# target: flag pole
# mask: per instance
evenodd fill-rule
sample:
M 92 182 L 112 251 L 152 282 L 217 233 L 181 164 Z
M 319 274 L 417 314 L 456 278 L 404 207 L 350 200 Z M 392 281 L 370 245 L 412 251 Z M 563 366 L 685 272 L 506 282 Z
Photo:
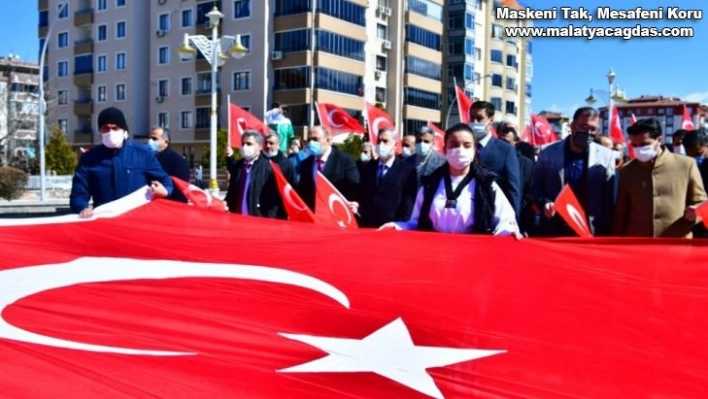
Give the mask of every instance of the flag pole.
M 227 104 L 228 108 L 227 117 L 227 127 L 228 131 L 227 138 L 227 147 L 231 147 L 231 119 L 231 107 L 230 94 L 227 94 Z

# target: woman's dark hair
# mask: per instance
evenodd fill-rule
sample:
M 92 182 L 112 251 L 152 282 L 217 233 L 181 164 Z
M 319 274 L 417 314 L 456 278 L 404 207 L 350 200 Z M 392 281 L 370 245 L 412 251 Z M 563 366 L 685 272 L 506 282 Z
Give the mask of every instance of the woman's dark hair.
M 444 140 L 445 146 L 446 144 L 449 136 L 450 136 L 454 133 L 459 131 L 463 131 L 467 132 L 471 134 L 476 145 L 477 139 L 476 141 L 475 135 L 472 129 L 467 124 L 463 123 L 458 123 L 448 128 L 445 132 Z

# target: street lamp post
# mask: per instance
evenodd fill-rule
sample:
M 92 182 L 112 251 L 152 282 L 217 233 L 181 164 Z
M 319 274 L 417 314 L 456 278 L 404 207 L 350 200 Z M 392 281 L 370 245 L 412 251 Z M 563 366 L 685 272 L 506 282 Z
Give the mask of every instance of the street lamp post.
M 184 43 L 177 49 L 182 60 L 189 60 L 199 51 L 211 65 L 211 98 L 210 133 L 210 174 L 209 189 L 213 195 L 219 195 L 219 188 L 217 180 L 217 89 L 216 85 L 218 68 L 224 64 L 228 58 L 223 53 L 227 51 L 236 59 L 244 57 L 248 50 L 241 42 L 240 35 L 218 37 L 218 26 L 223 15 L 215 6 L 206 16 L 210 22 L 212 31 L 211 39 L 203 35 L 190 35 L 185 32 Z M 195 45 L 196 49 L 189 44 Z
M 607 76 L 609 87 L 609 91 L 590 89 L 590 96 L 585 99 L 586 103 L 591 106 L 597 102 L 597 99 L 594 94 L 597 93 L 603 96 L 607 95 L 607 106 L 608 104 L 607 118 L 608 124 L 607 133 L 611 132 L 611 126 L 612 110 L 614 105 L 614 101 L 622 102 L 628 100 L 620 91 L 614 83 L 616 75 L 611 67 L 610 70 L 606 76 Z
M 451 116 L 451 111 L 457 102 L 457 94 L 455 91 L 455 95 L 452 102 L 451 103 L 448 107 L 446 116 L 445 121 L 445 128 L 447 129 L 449 126 L 449 120 Z M 492 74 L 486 74 L 488 75 L 481 76 L 477 78 L 470 81 L 461 88 L 464 90 L 469 86 L 477 83 L 483 79 L 487 78 L 492 76 Z
M 45 119 L 46 105 L 44 89 L 44 66 L 46 54 L 52 31 L 54 27 L 54 21 L 49 28 L 42 47 L 39 66 L 39 85 L 38 130 L 38 141 L 40 164 L 40 201 L 45 201 L 46 197 L 46 167 L 45 144 Z M 58 14 L 60 15 L 68 5 L 68 1 L 59 5 Z

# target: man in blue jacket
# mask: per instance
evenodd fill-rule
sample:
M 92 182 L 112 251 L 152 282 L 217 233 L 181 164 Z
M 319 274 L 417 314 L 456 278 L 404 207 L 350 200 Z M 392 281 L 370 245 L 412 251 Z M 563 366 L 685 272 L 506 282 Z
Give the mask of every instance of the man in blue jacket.
M 103 145 L 95 147 L 82 155 L 74 175 L 70 200 L 70 206 L 73 212 L 79 213 L 83 219 L 93 216 L 93 208 L 114 201 L 148 185 L 153 198 L 164 198 L 170 195 L 174 189 L 171 179 L 161 167 L 152 151 L 147 146 L 127 140 L 128 128 L 123 112 L 116 108 L 110 107 L 102 111 L 98 117 L 98 125 Z M 93 197 L 93 207 L 89 207 L 89 201 Z

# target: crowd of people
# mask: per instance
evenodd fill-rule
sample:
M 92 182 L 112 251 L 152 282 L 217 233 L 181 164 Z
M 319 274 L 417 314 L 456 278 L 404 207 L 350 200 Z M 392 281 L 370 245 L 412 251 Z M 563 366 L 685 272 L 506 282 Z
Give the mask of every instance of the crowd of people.
M 361 228 L 429 231 L 521 237 L 563 237 L 577 235 L 556 211 L 555 200 L 566 185 L 572 190 L 587 218 L 586 223 L 594 236 L 639 237 L 708 237 L 708 232 L 700 223 L 701 205 L 708 200 L 704 187 L 708 173 L 708 139 L 704 130 L 680 131 L 673 135 L 673 146 L 665 146 L 661 124 L 654 118 L 642 119 L 627 128 L 629 149 L 600 134 L 599 112 L 591 107 L 581 107 L 573 114 L 569 137 L 539 148 L 521 141 L 515 126 L 503 122 L 493 135 L 495 108 L 490 102 L 478 101 L 471 106 L 469 124 L 457 124 L 445 130 L 443 150 L 439 153 L 435 147 L 435 134 L 428 126 L 401 137 L 393 127 L 380 129 L 372 140 L 363 143 L 358 160 L 334 146 L 330 132 L 323 125 L 309 129 L 305 142 L 274 131 L 266 135 L 253 131 L 243 133 L 237 156 L 232 148 L 226 148 L 229 182 L 225 199 L 229 212 L 258 217 L 288 219 L 272 166 L 277 166 L 308 207 L 316 212 L 316 172 L 322 173 L 345 197 Z M 70 203 L 72 210 L 84 217 L 91 217 L 93 208 L 122 197 L 148 184 L 154 197 L 186 202 L 186 198 L 173 186 L 170 175 L 189 182 L 190 173 L 186 161 L 169 147 L 169 131 L 159 127 L 152 129 L 148 146 L 130 140 L 124 114 L 116 108 L 107 108 L 99 114 L 98 123 L 103 143 L 82 155 L 74 177 Z

